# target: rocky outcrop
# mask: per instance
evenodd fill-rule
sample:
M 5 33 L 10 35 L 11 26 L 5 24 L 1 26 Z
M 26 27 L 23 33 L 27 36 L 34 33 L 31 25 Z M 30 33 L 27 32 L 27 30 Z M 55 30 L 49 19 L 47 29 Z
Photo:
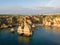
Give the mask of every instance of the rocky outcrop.
M 32 25 L 32 21 L 30 20 L 26 20 L 28 24 Z
M 60 27 L 60 17 L 54 16 L 56 17 L 52 16 L 48 17 L 50 16 L 46 16 L 43 20 L 43 25 L 46 26 L 58 27 Z
M 17 15 L 19 16 L 15 15 L 10 15 L 12 16 L 0 16 L 0 28 L 11 28 L 11 30 L 9 31 L 14 32 L 14 28 L 12 28 L 16 26 L 17 28 L 18 26 L 17 33 L 20 35 L 24 34 L 26 36 L 32 36 L 32 35 L 33 30 L 31 29 L 35 28 L 37 24 L 40 25 L 38 24 L 42 25 L 41 24 L 44 26 L 53 26 L 60 27 L 60 16 L 58 15 L 59 16 L 55 15 L 41 15 L 37 16 L 39 15 L 33 16 L 27 16 Z
M 21 26 L 19 26 L 17 30 L 17 32 L 19 35 L 23 35 L 23 30 Z
M 32 24 L 32 28 L 35 28 L 36 27 L 35 24 Z
M 53 26 L 58 27 L 60 27 L 60 18 L 56 18 L 54 19 L 53 20 L 53 24 L 54 22 Z
M 10 27 L 9 28 L 13 27 L 18 26 L 22 23 L 23 23 L 23 22 L 26 18 L 26 22 L 30 25 L 31 25 L 31 28 L 34 23 L 35 25 L 35 23 L 40 21 L 38 17 L 36 16 L 16 16 L 10 15 L 12 16 L 0 16 L 0 27 L 4 28 L 8 27 L 6 28 Z M 4 25 L 6 26 L 3 26 Z
M 10 32 L 14 33 L 14 28 L 12 28 L 11 27 Z
M 51 26 L 51 21 L 48 19 L 43 19 L 43 25 L 46 26 Z
M 8 28 L 8 26 L 6 24 L 2 24 L 2 26 L 0 28 Z
M 32 32 L 30 24 L 29 26 L 25 21 L 24 23 L 24 35 L 27 36 L 32 36 Z
M 22 22 L 21 25 L 19 26 L 17 31 L 19 35 L 21 35 L 24 34 L 24 36 L 31 36 L 32 34 L 31 26 L 30 27 L 31 23 L 30 23 L 30 25 L 28 24 L 29 21 L 27 23 L 27 20 L 26 17 L 23 17 L 24 18 L 23 25 L 22 25 Z M 31 21 L 30 21 L 31 22 Z M 22 27 L 23 27 L 23 28 Z
M 33 16 L 34 20 L 39 21 L 41 20 L 37 17 L 35 15 L 34 18 Z

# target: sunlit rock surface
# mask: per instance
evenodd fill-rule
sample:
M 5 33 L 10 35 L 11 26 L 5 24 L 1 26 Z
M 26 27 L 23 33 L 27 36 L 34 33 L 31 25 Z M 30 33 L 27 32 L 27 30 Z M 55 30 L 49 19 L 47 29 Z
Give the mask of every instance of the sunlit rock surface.
M 35 24 L 32 24 L 32 28 L 35 28 L 36 27 Z
M 25 22 L 24 23 L 24 35 L 27 36 L 31 36 L 32 34 L 31 26 L 29 25 Z
M 21 35 L 23 34 L 23 30 L 21 26 L 19 26 L 17 30 L 17 32 L 20 36 Z
M 14 33 L 14 28 L 12 28 L 11 27 L 10 32 Z
M 53 20 L 54 24 L 53 26 L 60 27 L 60 17 L 58 18 L 56 18 Z
M 6 24 L 2 24 L 1 28 L 8 28 L 8 26 Z
M 21 26 L 18 27 L 18 32 L 17 30 L 18 34 L 22 35 L 20 34 L 24 34 L 24 36 L 31 36 L 32 34 L 31 26 L 30 26 L 31 25 L 31 21 L 30 22 L 28 20 L 28 22 L 27 22 L 27 21 L 26 17 L 21 17 L 24 19 L 22 23 L 21 22 Z M 28 23 L 29 22 L 30 24 L 30 25 L 28 24 Z M 22 29 L 22 27 L 23 27 L 23 28 Z
M 34 16 L 30 15 L 32 16 L 28 15 L 30 16 L 24 15 L 8 15 L 10 16 L 6 15 L 7 16 L 1 15 L 0 18 L 0 28 L 11 28 L 11 30 L 9 31 L 14 32 L 14 28 L 13 30 L 14 27 L 18 27 L 17 32 L 19 34 L 25 34 L 23 35 L 28 36 L 32 35 L 32 34 L 34 30 L 32 30 L 38 26 L 36 25 L 42 26 L 40 25 L 44 26 L 48 26 L 52 27 L 50 26 L 55 27 L 60 27 L 60 15 L 32 15 Z

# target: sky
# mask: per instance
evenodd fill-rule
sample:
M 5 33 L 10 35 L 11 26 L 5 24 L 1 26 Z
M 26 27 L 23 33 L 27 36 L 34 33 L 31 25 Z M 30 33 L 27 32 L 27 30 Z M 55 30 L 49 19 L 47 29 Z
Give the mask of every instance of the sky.
M 5 13 L 10 14 L 38 14 L 41 13 L 39 14 L 44 13 L 60 13 L 60 0 L 0 0 L 0 14 L 7 14 Z

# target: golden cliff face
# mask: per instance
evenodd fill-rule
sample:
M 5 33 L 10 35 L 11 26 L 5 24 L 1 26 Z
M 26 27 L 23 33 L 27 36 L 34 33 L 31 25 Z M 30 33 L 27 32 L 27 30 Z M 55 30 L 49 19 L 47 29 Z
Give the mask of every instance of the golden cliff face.
M 43 20 L 43 25 L 47 26 L 51 26 L 60 27 L 60 17 L 54 16 L 56 17 L 52 16 L 52 18 L 48 16 L 49 17 L 45 17 Z
M 21 34 L 24 34 L 24 36 L 31 36 L 32 34 L 31 26 L 30 25 L 31 25 L 31 21 L 30 20 L 29 21 L 27 21 L 26 17 L 23 17 L 24 21 L 23 21 L 23 25 L 24 26 L 22 30 L 22 25 L 19 26 L 17 32 L 18 32 L 18 34 L 22 35 Z M 22 23 L 21 23 L 22 24 Z M 30 24 L 30 25 L 29 24 Z
M 53 20 L 54 24 L 53 26 L 60 27 L 60 18 L 56 18 Z
M 26 22 L 30 25 L 34 25 L 33 24 L 38 21 L 39 23 L 39 18 L 38 18 L 35 16 L 14 16 L 10 15 L 12 16 L 0 16 L 0 28 L 8 27 L 6 28 L 10 27 L 19 26 L 22 22 L 22 26 L 24 21 L 26 18 Z M 6 24 L 5 25 L 5 26 L 2 25 Z

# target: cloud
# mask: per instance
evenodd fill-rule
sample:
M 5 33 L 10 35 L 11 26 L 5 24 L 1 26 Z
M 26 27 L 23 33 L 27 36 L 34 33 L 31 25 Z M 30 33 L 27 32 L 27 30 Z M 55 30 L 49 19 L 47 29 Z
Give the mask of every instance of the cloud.
M 45 5 L 48 7 L 51 7 L 60 8 L 60 0 L 50 0 L 52 1 L 48 2 L 49 3 Z
M 4 8 L 0 8 L 0 15 L 1 13 L 4 14 L 8 14 L 6 13 L 11 14 L 49 14 L 60 13 L 60 7 L 59 3 L 60 5 L 60 0 L 52 0 L 46 4 L 44 4 L 46 5 L 41 7 L 40 5 L 40 7 L 30 8 L 26 8 L 15 6 L 8 7 Z
M 48 7 L 44 7 L 32 8 L 24 8 L 14 7 L 16 8 L 11 7 L 11 8 L 0 9 L 0 14 L 51 14 L 60 13 L 60 8 L 56 8 Z

